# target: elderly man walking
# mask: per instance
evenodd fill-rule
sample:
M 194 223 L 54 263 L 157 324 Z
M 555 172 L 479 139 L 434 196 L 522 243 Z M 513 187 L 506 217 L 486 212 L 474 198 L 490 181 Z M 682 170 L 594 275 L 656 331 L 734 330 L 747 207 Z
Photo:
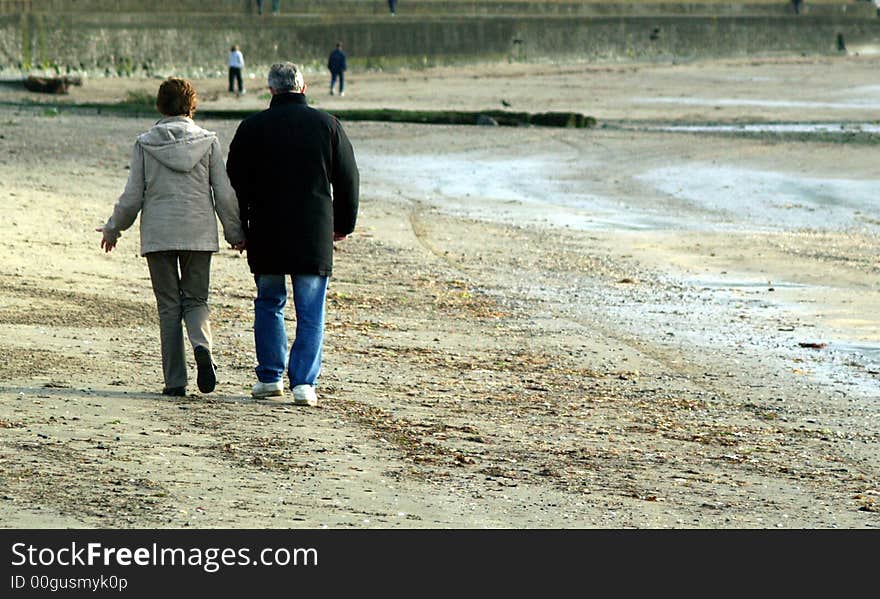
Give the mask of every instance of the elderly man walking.
M 317 405 L 315 386 L 321 370 L 326 291 L 332 271 L 333 243 L 343 239 L 354 230 L 358 211 L 359 175 L 352 146 L 342 127 L 335 117 L 307 105 L 302 73 L 294 63 L 286 62 L 272 65 L 267 79 L 272 96 L 269 108 L 246 119 L 241 123 L 231 143 L 227 163 L 227 170 L 238 199 L 241 218 L 247 240 L 247 257 L 256 285 L 254 332 L 257 360 L 256 374 L 258 381 L 252 389 L 252 397 L 263 399 L 283 396 L 283 374 L 287 371 L 295 405 Z M 287 295 L 286 278 L 291 277 L 296 320 L 295 339 L 289 351 L 284 316 Z

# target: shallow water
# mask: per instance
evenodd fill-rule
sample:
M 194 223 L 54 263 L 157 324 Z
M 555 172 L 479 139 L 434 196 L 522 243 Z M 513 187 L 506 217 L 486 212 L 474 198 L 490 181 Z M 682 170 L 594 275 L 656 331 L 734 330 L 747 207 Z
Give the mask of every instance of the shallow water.
M 880 343 L 856 342 L 843 342 L 835 341 L 829 343 L 829 349 L 844 356 L 854 357 L 863 362 L 866 369 L 871 374 L 880 375 Z
M 669 104 L 689 106 L 757 107 L 768 108 L 793 108 L 816 109 L 845 110 L 880 110 L 880 99 L 873 97 L 862 98 L 846 101 L 808 101 L 741 98 L 707 98 L 685 97 L 633 97 L 630 102 L 641 104 Z
M 571 167 L 567 159 L 554 156 L 536 156 L 526 159 L 489 158 L 484 156 L 383 156 L 375 163 L 368 155 L 358 160 L 364 165 L 363 171 L 374 172 L 384 186 L 400 189 L 400 181 L 408 182 L 404 193 L 410 198 L 436 206 L 462 216 L 515 225 L 540 225 L 587 230 L 593 229 L 634 230 L 665 228 L 669 223 L 669 217 L 633 209 L 616 198 L 604 196 L 565 180 Z M 576 167 L 586 171 L 594 166 L 583 160 Z
M 854 228 L 879 229 L 872 219 L 877 209 L 877 195 L 880 188 L 877 181 L 869 180 L 819 178 L 796 174 L 699 163 L 657 168 L 640 174 L 637 178 L 665 193 L 690 203 L 695 207 L 707 210 L 715 216 L 717 225 L 747 226 L 763 230 L 809 229 L 818 230 L 844 230 Z
M 770 288 L 791 289 L 805 289 L 812 286 L 802 284 L 784 281 L 774 281 L 751 279 L 752 280 L 734 279 L 714 279 L 702 277 L 685 277 L 683 281 L 696 287 L 707 289 L 766 289 Z
M 880 125 L 873 123 L 754 123 L 752 124 L 713 125 L 673 125 L 653 127 L 646 127 L 647 130 L 674 132 L 739 133 L 760 133 L 839 134 L 868 133 L 875 134 L 880 133 Z
M 573 165 L 569 157 L 537 156 L 526 159 L 489 158 L 482 156 L 383 156 L 374 163 L 369 155 L 362 158 L 365 171 L 375 173 L 385 186 L 399 188 L 399 181 L 407 181 L 406 194 L 416 199 L 468 217 L 512 224 L 538 224 L 584 230 L 688 230 L 748 229 L 767 230 L 809 229 L 817 230 L 880 229 L 874 218 L 880 186 L 875 180 L 834 179 L 713 164 L 684 162 L 635 174 L 633 178 L 647 188 L 644 195 L 623 194 L 609 197 L 593 187 L 594 173 L 602 170 L 587 159 Z M 658 207 L 658 196 L 674 200 L 683 208 L 673 214 Z M 575 168 L 584 173 L 576 186 L 568 179 Z

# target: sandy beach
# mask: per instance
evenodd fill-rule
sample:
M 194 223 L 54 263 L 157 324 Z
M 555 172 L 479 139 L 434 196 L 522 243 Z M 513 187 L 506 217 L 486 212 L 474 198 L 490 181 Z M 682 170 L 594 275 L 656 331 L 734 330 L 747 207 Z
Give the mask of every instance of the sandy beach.
M 521 65 L 349 74 L 345 98 L 325 95 L 325 73 L 309 73 L 310 97 L 317 107 L 449 108 L 466 110 L 577 111 L 597 118 L 595 129 L 464 127 L 357 122 L 343 123 L 354 145 L 362 177 L 360 226 L 351 238 L 338 244 L 330 292 L 319 408 L 310 409 L 253 401 L 252 280 L 243 256 L 224 249 L 213 260 L 212 315 L 220 383 L 215 394 L 163 398 L 156 309 L 135 226 L 111 255 L 102 254 L 94 228 L 104 222 L 124 185 L 132 141 L 155 120 L 15 104 L 121 100 L 131 92 L 154 91 L 159 81 L 90 78 L 64 98 L 31 94 L 13 85 L 0 85 L 0 232 L 8 243 L 0 261 L 0 518 L 8 527 L 457 528 L 874 528 L 880 526 L 880 308 L 876 152 L 880 57 L 850 56 L 649 64 Z M 256 73 L 243 97 L 229 95 L 223 78 L 196 81 L 205 108 L 263 109 L 268 100 Z M 227 149 L 238 122 L 199 119 Z

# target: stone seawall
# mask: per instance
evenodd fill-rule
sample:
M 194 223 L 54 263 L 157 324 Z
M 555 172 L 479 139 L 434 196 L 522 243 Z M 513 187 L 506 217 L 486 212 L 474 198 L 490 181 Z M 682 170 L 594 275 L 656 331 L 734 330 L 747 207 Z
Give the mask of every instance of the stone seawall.
M 701 0 L 697 2 L 671 2 L 667 0 L 643 0 L 639 2 L 556 0 L 537 2 L 526 0 L 407 0 L 398 6 L 399 16 L 581 16 L 666 16 L 683 15 L 706 16 L 769 16 L 795 13 L 791 0 L 751 0 L 741 3 L 718 0 Z M 236 16 L 257 16 L 255 0 L 0 0 L 0 14 L 31 12 L 51 15 L 92 13 L 108 16 L 124 14 L 206 14 Z M 329 17 L 364 15 L 388 15 L 387 0 L 281 0 L 282 15 L 308 15 L 319 14 Z M 802 4 L 802 14 L 822 16 L 876 17 L 874 3 L 863 0 L 815 0 Z M 271 0 L 265 0 L 264 16 L 270 13 Z
M 24 13 L 0 16 L 0 71 L 7 74 L 34 70 L 132 76 L 153 76 L 174 73 L 187 76 L 203 76 L 222 73 L 230 44 L 242 45 L 249 68 L 264 67 L 279 59 L 293 60 L 320 69 L 336 39 L 344 41 L 352 68 L 377 68 L 414 67 L 486 61 L 680 60 L 772 54 L 830 54 L 839 52 L 850 42 L 868 43 L 880 39 L 880 20 L 837 17 L 596 17 L 453 17 L 426 19 L 384 18 L 332 19 L 317 17 L 281 17 L 269 19 L 205 15 L 172 22 L 164 15 L 129 15 L 63 14 Z

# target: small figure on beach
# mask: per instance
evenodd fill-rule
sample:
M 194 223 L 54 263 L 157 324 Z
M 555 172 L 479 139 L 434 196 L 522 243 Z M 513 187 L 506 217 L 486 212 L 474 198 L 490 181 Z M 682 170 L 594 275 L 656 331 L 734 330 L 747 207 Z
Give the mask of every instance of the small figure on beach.
M 272 12 L 273 16 L 276 16 L 280 14 L 280 0 L 272 0 Z
M 263 0 L 255 0 L 257 9 L 258 15 L 262 15 L 263 13 Z
M 340 96 L 344 96 L 344 74 L 347 69 L 347 61 L 346 56 L 342 48 L 342 43 L 338 42 L 329 56 L 327 66 L 331 74 L 330 89 L 330 95 L 334 95 L 334 87 L 338 78 L 339 83 L 338 90 Z
M 391 16 L 395 16 L 396 12 L 396 10 L 397 0 L 388 0 L 388 4 L 390 13 Z
M 233 85 L 237 83 L 238 93 L 240 95 L 245 93 L 243 82 L 242 74 L 244 67 L 244 60 L 243 55 L 238 45 L 233 45 L 230 49 L 228 57 L 228 91 L 232 94 L 235 90 Z
M 285 62 L 272 65 L 267 78 L 272 100 L 268 109 L 242 120 L 230 145 L 226 168 L 238 199 L 242 222 L 247 238 L 247 259 L 255 279 L 254 330 L 258 382 L 253 386 L 251 396 L 260 399 L 284 396 L 283 376 L 287 371 L 295 405 L 317 405 L 316 383 L 321 370 L 326 296 L 333 263 L 334 241 L 341 241 L 354 230 L 358 213 L 359 173 L 352 146 L 337 118 L 308 106 L 302 72 L 296 64 Z M 284 317 L 287 295 L 287 277 L 291 277 L 296 321 L 295 339 L 289 349 Z
M 188 80 L 171 78 L 161 83 L 155 104 L 163 117 L 151 129 L 137 137 L 133 150 L 128 181 L 107 222 L 95 230 L 102 233 L 101 248 L 108 253 L 116 247 L 122 231 L 128 230 L 140 213 L 141 255 L 146 258 L 158 309 L 164 386 L 162 394 L 172 396 L 186 396 L 188 377 L 182 323 L 185 324 L 197 367 L 197 382 L 200 392 L 209 393 L 215 389 L 216 380 L 208 302 L 212 253 L 219 251 L 217 221 L 219 216 L 226 241 L 241 252 L 246 246 L 235 195 L 225 170 L 220 142 L 215 134 L 196 125 L 192 119 L 197 106 L 197 92 Z

